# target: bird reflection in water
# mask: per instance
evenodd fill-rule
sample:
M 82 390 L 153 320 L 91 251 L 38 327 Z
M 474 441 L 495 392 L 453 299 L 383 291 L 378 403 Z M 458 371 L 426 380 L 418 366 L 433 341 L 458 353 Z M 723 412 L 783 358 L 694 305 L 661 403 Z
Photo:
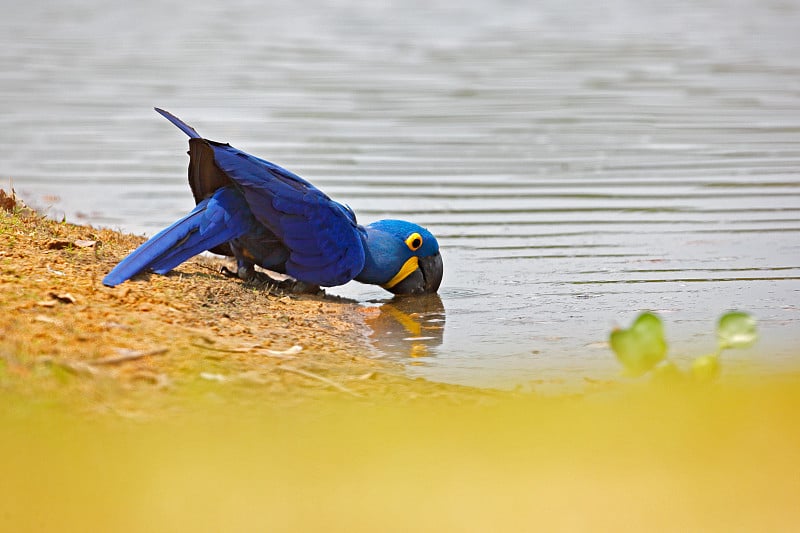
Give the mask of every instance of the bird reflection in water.
M 377 348 L 388 355 L 399 357 L 421 358 L 435 355 L 435 348 L 442 344 L 445 324 L 445 309 L 442 301 L 437 293 L 409 297 L 398 296 L 378 307 L 376 312 L 369 313 L 365 320 L 373 332 L 371 337 Z

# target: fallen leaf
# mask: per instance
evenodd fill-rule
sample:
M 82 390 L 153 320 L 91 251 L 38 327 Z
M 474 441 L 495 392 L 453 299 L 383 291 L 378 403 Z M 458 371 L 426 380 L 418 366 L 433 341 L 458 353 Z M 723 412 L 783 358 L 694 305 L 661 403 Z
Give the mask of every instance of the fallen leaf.
M 13 212 L 17 204 L 15 194 L 8 195 L 4 190 L 0 190 L 0 208 L 8 212 Z
M 33 319 L 36 321 L 51 324 L 60 326 L 61 322 L 53 318 L 49 317 L 45 315 L 38 315 Z M 56 304 L 56 301 L 51 300 L 47 302 L 52 302 L 52 306 Z
M 78 247 L 83 248 L 90 248 L 95 246 L 97 242 L 98 241 L 92 240 L 88 240 L 78 239 L 74 241 L 73 240 L 73 244 Z
M 69 293 L 60 293 L 50 292 L 49 295 L 50 297 L 59 302 L 67 304 L 72 304 L 77 302 L 77 300 L 74 296 Z

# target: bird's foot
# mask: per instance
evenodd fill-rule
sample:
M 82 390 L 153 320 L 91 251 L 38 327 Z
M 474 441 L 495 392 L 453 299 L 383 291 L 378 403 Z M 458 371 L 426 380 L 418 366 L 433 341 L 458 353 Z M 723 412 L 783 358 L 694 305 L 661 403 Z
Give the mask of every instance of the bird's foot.
M 291 294 L 306 294 L 315 295 L 322 292 L 320 286 L 296 280 L 291 278 L 283 279 L 276 279 L 262 272 L 254 272 L 253 277 L 248 280 L 248 282 L 255 283 L 268 288 L 271 290 Z
M 313 284 L 291 279 L 284 281 L 290 283 L 288 290 L 292 293 L 297 294 L 304 294 L 315 295 L 325 293 L 319 285 Z
M 247 266 L 240 265 L 235 272 L 226 266 L 222 266 L 220 269 L 220 273 L 227 277 L 232 278 L 240 279 L 247 282 L 262 283 L 272 283 L 277 281 L 267 275 L 257 271 L 252 266 L 246 265 Z

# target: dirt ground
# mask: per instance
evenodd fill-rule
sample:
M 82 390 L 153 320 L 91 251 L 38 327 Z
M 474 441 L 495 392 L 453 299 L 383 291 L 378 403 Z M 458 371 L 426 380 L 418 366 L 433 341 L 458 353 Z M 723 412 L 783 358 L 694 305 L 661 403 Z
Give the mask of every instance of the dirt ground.
M 333 395 L 364 398 L 376 397 L 412 400 L 419 397 L 444 396 L 456 402 L 492 397 L 496 393 L 405 378 L 402 365 L 377 359 L 367 339 L 366 310 L 355 303 L 320 295 L 285 295 L 273 287 L 257 286 L 221 275 L 222 260 L 196 256 L 166 276 L 143 274 L 112 289 L 101 285 L 102 277 L 144 239 L 109 230 L 52 221 L 38 215 L 0 190 L 0 308 L 0 377 L 5 388 L 28 397 L 79 404 L 83 408 L 141 414 L 181 397 L 212 394 L 222 389 L 234 390 L 237 400 L 297 402 Z

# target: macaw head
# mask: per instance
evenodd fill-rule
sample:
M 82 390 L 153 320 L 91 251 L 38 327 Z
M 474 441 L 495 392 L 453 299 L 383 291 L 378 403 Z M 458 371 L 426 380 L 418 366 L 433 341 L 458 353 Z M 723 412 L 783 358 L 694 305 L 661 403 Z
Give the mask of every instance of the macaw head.
M 376 284 L 395 294 L 412 294 L 435 293 L 440 285 L 443 273 L 443 265 L 437 240 L 428 230 L 416 224 L 400 220 L 381 220 L 366 226 L 365 251 L 365 267 L 356 279 L 361 282 Z

